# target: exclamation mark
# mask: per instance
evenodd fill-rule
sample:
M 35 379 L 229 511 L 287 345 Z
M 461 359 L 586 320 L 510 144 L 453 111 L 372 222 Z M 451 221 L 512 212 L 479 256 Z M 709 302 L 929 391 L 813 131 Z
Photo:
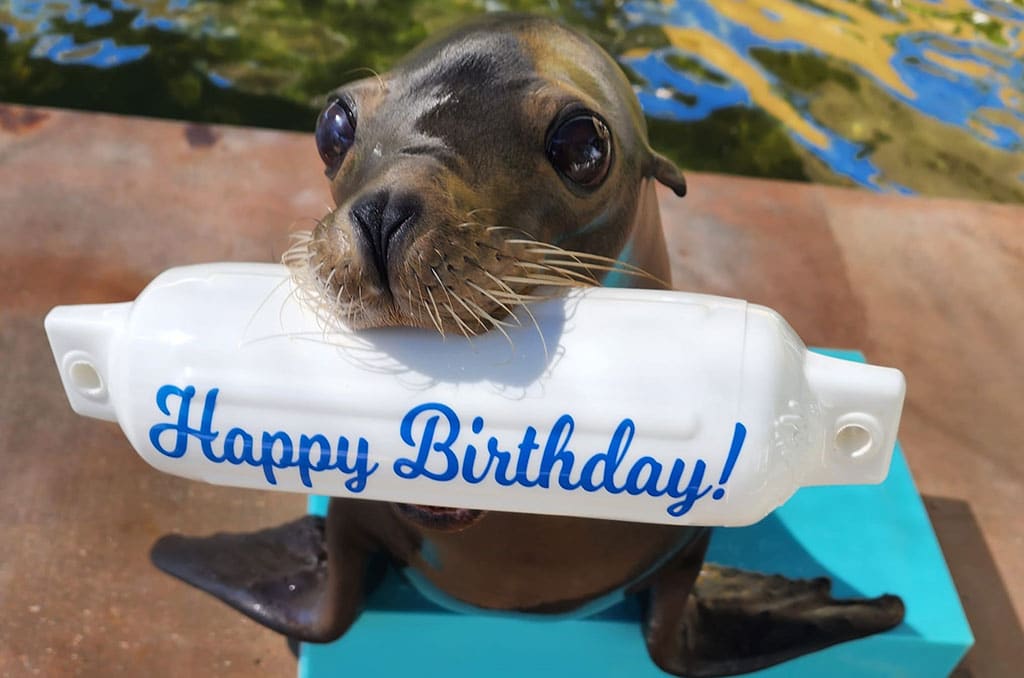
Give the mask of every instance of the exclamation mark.
M 725 489 L 723 486 L 727 483 L 729 479 L 735 464 L 740 454 L 746 435 L 746 427 L 741 423 L 737 422 L 735 428 L 731 446 L 719 480 L 719 487 L 713 492 L 712 496 L 714 500 L 721 500 L 725 495 Z

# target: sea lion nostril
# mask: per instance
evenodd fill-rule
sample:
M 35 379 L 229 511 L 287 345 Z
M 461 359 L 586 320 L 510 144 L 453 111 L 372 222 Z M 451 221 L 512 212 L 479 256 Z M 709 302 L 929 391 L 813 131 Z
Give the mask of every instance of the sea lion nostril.
M 384 210 L 384 217 L 382 225 L 382 241 L 385 246 L 385 256 L 389 253 L 392 246 L 397 244 L 404 231 L 418 220 L 422 211 L 422 203 L 417 196 L 409 194 L 404 194 L 391 197 Z
M 388 191 L 379 191 L 363 197 L 356 201 L 350 211 L 351 220 L 356 227 L 357 235 L 366 256 L 375 265 L 382 286 L 388 287 L 388 269 L 389 257 L 404 234 L 418 219 L 422 211 L 422 204 L 418 197 L 409 194 L 393 195 Z

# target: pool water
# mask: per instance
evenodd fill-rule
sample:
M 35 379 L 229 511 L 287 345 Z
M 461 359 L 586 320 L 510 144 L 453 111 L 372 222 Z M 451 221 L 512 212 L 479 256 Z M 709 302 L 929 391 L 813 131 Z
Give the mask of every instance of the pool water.
M 366 67 L 380 72 L 427 36 L 481 11 L 508 9 L 555 15 L 585 31 L 616 56 L 630 78 L 647 114 L 653 144 L 685 168 L 864 187 L 877 191 L 1024 202 L 1024 0 L 763 0 L 593 1 L 545 0 L 500 2 L 481 0 L 135 0 L 0 0 L 0 100 L 95 110 L 309 131 L 323 94 L 344 81 L 364 76 Z

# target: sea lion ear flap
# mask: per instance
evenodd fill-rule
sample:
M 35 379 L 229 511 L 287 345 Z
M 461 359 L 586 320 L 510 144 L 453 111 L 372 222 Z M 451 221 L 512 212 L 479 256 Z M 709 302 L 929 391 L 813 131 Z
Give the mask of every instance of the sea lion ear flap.
M 671 189 L 677 196 L 682 197 L 686 195 L 687 189 L 686 180 L 682 173 L 675 165 L 672 161 L 657 153 L 652 153 L 652 170 L 651 174 L 662 184 Z

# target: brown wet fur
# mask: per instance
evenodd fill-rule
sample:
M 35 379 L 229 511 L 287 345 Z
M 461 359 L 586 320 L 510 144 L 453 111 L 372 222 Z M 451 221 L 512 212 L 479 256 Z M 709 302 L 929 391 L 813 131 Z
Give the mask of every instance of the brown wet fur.
M 336 205 L 286 259 L 293 268 L 304 271 L 324 314 L 358 328 L 394 325 L 418 326 L 458 334 L 486 332 L 538 288 L 571 284 L 598 284 L 629 238 L 640 201 L 650 201 L 660 241 L 653 194 L 642 190 L 646 179 L 655 175 L 675 185 L 683 185 L 680 173 L 648 147 L 642 115 L 628 82 L 612 59 L 585 38 L 548 21 L 504 19 L 500 48 L 482 48 L 495 34 L 467 29 L 441 48 L 430 46 L 412 55 L 392 71 L 347 85 L 333 92 L 356 113 L 356 141 L 330 183 Z M 581 191 L 567 184 L 547 160 L 544 143 L 554 120 L 572 106 L 597 113 L 613 132 L 612 161 L 607 179 L 593 190 Z M 360 199 L 382 191 L 394 196 L 414 194 L 422 207 L 421 215 L 402 237 L 399 252 L 390 252 L 386 276 L 381 276 L 367 256 L 350 212 Z M 661 252 L 632 262 L 667 284 L 670 270 Z M 571 252 L 602 256 L 608 260 L 580 259 Z M 641 275 L 632 275 L 643 286 L 658 284 Z
M 345 85 L 333 94 L 350 103 L 357 119 L 354 145 L 330 181 L 336 205 L 310 233 L 300 234 L 285 256 L 305 296 L 326 323 L 341 322 L 357 328 L 406 324 L 466 336 L 500 329 L 514 306 L 556 292 L 565 285 L 599 284 L 610 271 L 620 286 L 668 287 L 670 271 L 654 190 L 656 180 L 683 196 L 686 186 L 680 171 L 648 147 L 643 117 L 629 83 L 612 59 L 588 39 L 546 19 L 493 15 L 421 48 L 390 72 Z M 903 613 L 886 598 L 860 602 L 854 609 L 832 600 L 818 582 L 799 582 L 730 571 L 732 587 L 715 586 L 717 571 L 700 587 L 708 529 L 497 512 L 459 511 L 333 498 L 326 521 L 308 517 L 282 527 L 250 534 L 163 538 L 152 554 L 159 567 L 209 592 L 254 619 L 293 638 L 322 642 L 339 638 L 356 619 L 380 554 L 455 600 L 480 608 L 541 613 L 571 611 L 616 590 L 648 596 L 645 637 L 652 660 L 675 674 L 722 675 L 747 671 L 898 624 Z M 561 112 L 572 106 L 585 108 L 603 118 L 612 136 L 612 158 L 607 178 L 590 191 L 571 186 L 554 170 L 545 153 L 546 136 Z M 417 201 L 416 218 L 403 226 L 387 251 L 384 269 L 372 259 L 351 214 L 361 199 L 381 193 Z M 765 627 L 768 611 L 779 619 Z M 632 257 L 616 263 L 626 247 Z

